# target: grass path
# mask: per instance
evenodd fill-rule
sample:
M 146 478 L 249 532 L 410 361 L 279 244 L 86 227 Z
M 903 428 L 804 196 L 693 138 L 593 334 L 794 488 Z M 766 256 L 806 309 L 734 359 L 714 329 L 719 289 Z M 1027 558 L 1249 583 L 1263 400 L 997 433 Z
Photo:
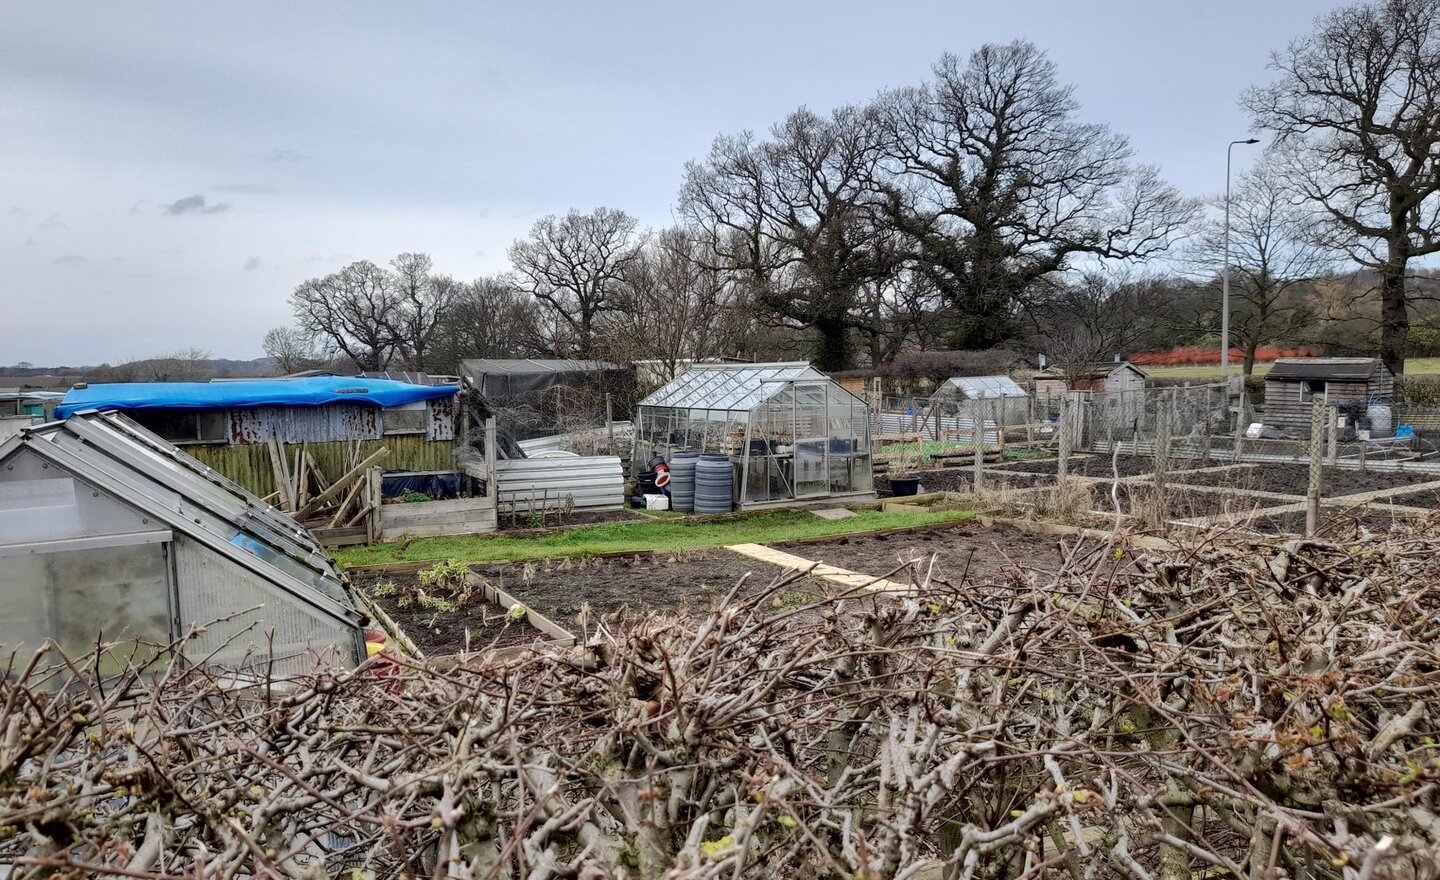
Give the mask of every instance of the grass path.
M 336 551 L 334 556 L 345 567 L 388 563 L 456 559 L 466 562 L 479 562 L 586 555 L 659 549 L 702 549 L 733 544 L 766 543 L 967 520 L 973 517 L 972 512 L 951 510 L 888 513 L 876 510 L 860 510 L 852 517 L 830 522 L 800 509 L 767 512 L 731 520 L 701 522 L 677 520 L 646 522 L 614 522 L 574 528 L 531 537 L 515 537 L 495 534 L 416 539 L 412 541 L 347 548 Z

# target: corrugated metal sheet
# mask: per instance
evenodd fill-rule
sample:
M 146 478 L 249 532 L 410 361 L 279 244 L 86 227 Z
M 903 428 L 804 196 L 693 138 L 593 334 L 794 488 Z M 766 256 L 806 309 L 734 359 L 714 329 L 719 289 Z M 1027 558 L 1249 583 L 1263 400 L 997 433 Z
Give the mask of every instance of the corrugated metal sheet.
M 597 428 L 563 434 L 558 434 L 518 441 L 518 446 L 529 456 L 533 457 L 541 453 L 559 451 L 587 453 L 609 442 L 609 431 L 603 426 Z M 618 446 L 628 448 L 633 440 L 634 428 L 633 421 L 618 421 L 613 424 L 615 441 Z
M 537 510 L 543 504 L 553 507 L 564 506 L 571 497 L 576 509 L 611 509 L 624 507 L 624 477 L 620 459 L 614 455 L 570 458 L 509 460 L 496 463 L 500 511 L 508 511 L 513 507 L 521 511 L 527 510 L 533 505 Z
M 233 444 L 266 443 L 274 437 L 285 443 L 321 442 L 378 439 L 381 435 L 380 408 L 361 404 L 333 404 L 319 407 L 261 407 L 250 409 L 231 409 L 227 411 L 229 424 L 228 439 Z
M 974 423 L 973 419 L 939 416 L 931 414 L 914 414 L 894 412 L 877 412 L 873 414 L 872 431 L 876 435 L 885 434 L 924 433 L 933 439 L 937 428 L 948 437 L 959 435 L 960 440 L 968 440 L 973 432 Z M 994 421 L 987 418 L 984 422 L 984 443 L 989 444 L 998 443 L 998 432 Z
M 432 441 L 452 441 L 455 437 L 456 409 L 456 396 L 452 396 L 428 401 L 427 407 L 428 415 L 426 433 L 426 439 Z

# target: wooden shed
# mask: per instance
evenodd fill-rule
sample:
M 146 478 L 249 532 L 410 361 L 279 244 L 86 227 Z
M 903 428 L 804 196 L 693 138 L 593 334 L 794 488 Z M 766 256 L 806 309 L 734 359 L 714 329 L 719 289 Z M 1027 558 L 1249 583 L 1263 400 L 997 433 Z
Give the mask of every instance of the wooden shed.
M 1143 389 L 1148 373 L 1127 360 L 1067 366 L 1053 365 L 1037 373 L 1034 380 L 1034 392 L 1036 397 L 1059 397 L 1069 391 L 1106 392 L 1138 391 Z
M 1354 416 L 1362 415 L 1368 405 L 1392 403 L 1394 388 L 1394 376 L 1379 358 L 1282 358 L 1275 361 L 1265 378 L 1265 403 L 1263 421 L 1266 425 L 1304 436 L 1310 433 L 1312 401 L 1318 394 L 1327 405 L 1338 407 L 1342 413 Z

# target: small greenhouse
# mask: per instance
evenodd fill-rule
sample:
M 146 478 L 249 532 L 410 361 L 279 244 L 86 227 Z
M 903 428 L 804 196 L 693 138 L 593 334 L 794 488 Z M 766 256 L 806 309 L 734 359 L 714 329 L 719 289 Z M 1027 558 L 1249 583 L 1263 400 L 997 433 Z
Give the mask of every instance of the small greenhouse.
M 342 572 L 306 530 L 211 469 L 120 414 L 88 411 L 22 432 L 0 445 L 0 573 L 0 650 L 27 654 L 48 641 L 74 657 L 93 648 L 98 640 L 166 645 L 200 625 L 207 627 L 187 644 L 186 656 L 225 669 L 269 669 L 280 675 L 307 671 L 320 662 L 354 666 L 364 655 L 363 622 Z M 154 648 L 136 647 L 147 656 Z
M 730 457 L 733 501 L 740 509 L 816 498 L 874 495 L 869 410 L 865 402 L 805 362 L 794 363 L 697 365 L 640 401 L 636 415 L 633 466 L 637 470 L 657 455 L 670 459 L 677 452 L 718 453 Z
M 1031 420 L 1031 397 L 1008 375 L 952 377 L 946 380 L 933 394 L 930 401 L 930 409 L 942 420 L 950 418 L 971 419 L 976 415 L 977 403 L 983 419 L 1003 427 L 1023 425 Z

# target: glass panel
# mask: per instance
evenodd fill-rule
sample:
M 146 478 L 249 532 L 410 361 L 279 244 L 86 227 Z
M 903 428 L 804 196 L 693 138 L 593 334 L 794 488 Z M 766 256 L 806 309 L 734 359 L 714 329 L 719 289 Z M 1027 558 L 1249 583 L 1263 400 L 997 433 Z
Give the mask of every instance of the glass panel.
M 92 651 L 98 639 L 119 643 L 139 638 L 150 644 L 166 644 L 170 641 L 169 570 L 163 544 L 155 543 L 9 557 L 4 560 L 5 574 L 0 580 L 0 602 L 6 610 L 0 617 L 0 642 L 7 651 L 36 648 L 49 637 L 69 656 L 75 657 Z M 101 668 L 104 673 L 119 671 L 127 658 L 143 659 L 154 655 L 153 648 L 130 649 L 118 652 Z

